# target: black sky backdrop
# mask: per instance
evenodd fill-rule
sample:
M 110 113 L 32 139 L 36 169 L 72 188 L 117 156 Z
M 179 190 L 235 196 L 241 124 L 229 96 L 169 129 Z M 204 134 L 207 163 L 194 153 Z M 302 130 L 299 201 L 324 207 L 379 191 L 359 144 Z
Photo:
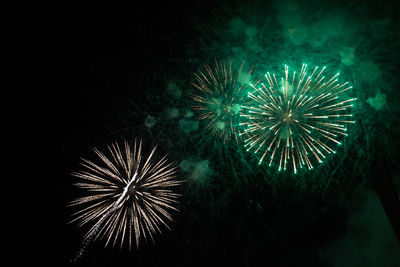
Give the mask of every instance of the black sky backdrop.
M 74 6 L 58 7 L 52 13 L 37 17 L 46 33 L 32 35 L 32 42 L 42 43 L 34 58 L 44 63 L 45 67 L 41 76 L 49 88 L 38 93 L 42 99 L 36 108 L 45 120 L 45 132 L 41 137 L 50 147 L 51 153 L 41 160 L 41 168 L 46 168 L 46 177 L 42 182 L 46 193 L 40 196 L 41 209 L 46 218 L 35 236 L 46 236 L 42 251 L 34 256 L 39 261 L 50 261 L 55 266 L 67 266 L 80 247 L 84 231 L 73 224 L 68 224 L 72 210 L 66 206 L 77 194 L 71 173 L 79 168 L 79 157 L 92 158 L 92 147 L 104 147 L 115 139 L 140 135 L 150 143 L 160 143 L 162 151 L 170 152 L 165 140 L 148 140 L 157 134 L 146 135 L 146 130 L 143 124 L 149 109 L 156 115 L 172 103 L 165 96 L 166 84 L 172 77 L 180 82 L 181 87 L 190 86 L 190 81 L 200 62 L 207 62 L 220 55 L 205 52 L 214 39 L 222 38 L 217 34 L 203 33 L 210 18 L 224 25 L 239 7 L 250 10 L 262 9 L 271 10 L 269 1 L 232 1 L 189 1 L 159 2 L 147 1 L 119 11 L 104 8 Z M 320 249 L 349 232 L 347 226 L 351 214 L 369 198 L 366 192 L 354 198 L 350 205 L 344 206 L 337 204 L 334 192 L 325 199 L 311 195 L 297 201 L 287 198 L 289 202 L 278 204 L 262 193 L 272 189 L 262 184 L 248 185 L 243 189 L 229 189 L 218 198 L 216 211 L 210 212 L 209 205 L 194 201 L 183 204 L 183 210 L 177 215 L 171 232 L 165 231 L 162 236 L 157 236 L 155 243 L 142 244 L 139 250 L 129 251 L 117 248 L 103 248 L 103 242 L 94 242 L 88 248 L 77 266 L 122 266 L 128 264 L 132 266 L 219 266 L 223 265 L 244 266 L 266 265 L 273 266 L 335 266 L 330 258 L 339 255 L 328 252 L 321 258 Z M 399 15 L 397 6 L 387 1 L 385 7 L 381 7 L 385 15 L 393 18 Z M 200 45 L 204 48 L 195 50 L 199 35 L 204 36 Z M 189 208 L 197 211 L 192 213 L 187 212 Z M 184 197 L 183 201 L 190 201 L 190 197 Z M 212 192 L 221 192 L 219 187 Z

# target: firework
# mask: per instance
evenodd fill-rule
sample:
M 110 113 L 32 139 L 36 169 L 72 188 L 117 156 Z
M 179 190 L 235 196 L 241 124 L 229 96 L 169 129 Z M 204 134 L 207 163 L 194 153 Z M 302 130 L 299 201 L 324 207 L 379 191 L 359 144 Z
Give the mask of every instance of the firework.
M 345 97 L 345 93 L 352 88 L 347 82 L 340 84 L 337 78 L 339 73 L 328 79 L 323 75 L 325 68 L 316 67 L 309 76 L 307 72 L 307 65 L 303 64 L 300 73 L 289 74 L 289 68 L 285 65 L 285 75 L 280 79 L 273 74 L 267 73 L 265 76 L 267 83 L 260 82 L 251 85 L 255 91 L 248 93 L 249 103 L 243 106 L 241 116 L 244 121 L 240 124 L 245 127 L 241 134 L 245 135 L 244 141 L 246 149 L 260 155 L 259 164 L 266 161 L 269 166 L 274 165 L 280 170 L 292 169 L 295 174 L 303 167 L 314 169 L 314 162 L 322 163 L 328 154 L 336 153 L 335 148 L 347 134 L 347 124 L 356 122 L 352 119 L 351 109 L 352 103 L 356 98 Z
M 197 104 L 191 107 L 199 112 L 199 119 L 206 121 L 206 127 L 211 131 L 212 135 L 216 136 L 222 139 L 224 143 L 229 142 L 233 137 L 238 143 L 238 130 L 240 118 L 240 112 L 243 101 L 247 99 L 246 92 L 244 88 L 248 86 L 248 80 L 252 72 L 252 67 L 247 73 L 243 72 L 244 61 L 240 66 L 237 72 L 232 71 L 232 62 L 219 62 L 215 59 L 215 66 L 204 65 L 204 70 L 199 70 L 195 75 L 195 80 L 192 85 L 199 90 L 198 94 L 192 94 L 191 97 Z
M 122 151 L 117 142 L 108 147 L 109 156 L 96 149 L 94 151 L 100 159 L 98 165 L 91 161 L 83 159 L 81 165 L 85 169 L 72 174 L 83 181 L 74 184 L 79 188 L 85 190 L 86 196 L 78 198 L 70 203 L 73 206 L 77 205 L 82 208 L 74 214 L 72 221 L 78 221 L 79 226 L 93 224 L 84 238 L 83 247 L 93 239 L 106 238 L 105 247 L 111 243 L 114 247 L 118 241 L 121 247 L 127 241 L 130 251 L 133 238 L 138 248 L 140 239 L 146 240 L 150 238 L 154 243 L 153 235 L 161 230 L 162 225 L 169 229 L 168 222 L 173 221 L 170 211 L 176 210 L 178 194 L 174 193 L 174 188 L 179 185 L 180 181 L 176 180 L 176 167 L 169 163 L 166 156 L 158 160 L 154 160 L 156 147 L 153 148 L 147 158 L 142 154 L 142 142 L 137 143 L 135 139 L 133 147 L 125 140 Z

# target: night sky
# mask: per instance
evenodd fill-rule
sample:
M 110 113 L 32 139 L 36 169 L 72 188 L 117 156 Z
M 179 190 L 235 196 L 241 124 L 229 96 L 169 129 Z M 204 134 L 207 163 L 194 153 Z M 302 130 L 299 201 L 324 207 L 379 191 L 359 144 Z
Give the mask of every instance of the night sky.
M 139 248 L 128 251 L 126 247 L 104 247 L 104 239 L 91 243 L 76 265 L 87 266 L 199 266 L 257 266 L 400 266 L 400 246 L 375 189 L 375 182 L 382 174 L 379 166 L 383 166 L 398 195 L 400 187 L 400 125 L 397 121 L 399 114 L 400 6 L 389 1 L 190 1 L 147 1 L 118 11 L 62 7 L 41 22 L 49 27 L 48 41 L 42 47 L 47 56 L 51 90 L 46 94 L 51 103 L 46 111 L 51 131 L 46 131 L 53 150 L 48 156 L 51 167 L 51 201 L 45 200 L 43 210 L 49 217 L 44 228 L 51 240 L 40 258 L 50 258 L 54 266 L 68 265 L 79 249 L 87 227 L 78 228 L 76 223 L 68 224 L 74 209 L 66 205 L 83 192 L 72 185 L 77 181 L 70 173 L 80 169 L 80 158 L 94 159 L 93 147 L 105 150 L 112 141 L 139 137 L 149 146 L 158 144 L 160 153 L 166 153 L 180 168 L 179 179 L 187 181 L 178 189 L 181 194 L 179 213 L 173 213 L 175 222 L 152 242 L 142 242 Z M 342 78 L 350 82 L 358 99 L 354 114 L 357 122 L 335 155 L 320 167 L 296 176 L 257 164 L 257 159 L 234 142 L 224 144 L 205 129 L 203 122 L 189 131 L 182 124 L 197 122 L 196 114 L 190 116 L 194 74 L 200 66 L 228 58 L 254 66 L 255 72 L 281 71 L 284 63 L 299 69 L 302 63 L 325 65 L 333 71 L 339 70 Z M 183 171 L 181 163 L 186 160 L 196 167 Z M 173 116 L 172 109 L 180 113 Z

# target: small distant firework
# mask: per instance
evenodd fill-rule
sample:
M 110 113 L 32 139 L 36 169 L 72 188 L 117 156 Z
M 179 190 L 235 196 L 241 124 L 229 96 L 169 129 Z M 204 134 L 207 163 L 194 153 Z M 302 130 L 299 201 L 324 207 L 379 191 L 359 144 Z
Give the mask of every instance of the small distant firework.
M 243 72 L 244 61 L 240 66 L 236 73 L 232 69 L 232 62 L 219 62 L 215 59 L 215 66 L 204 65 L 204 70 L 199 70 L 195 75 L 195 80 L 192 85 L 199 90 L 198 94 L 192 94 L 191 97 L 196 103 L 192 108 L 199 111 L 199 119 L 206 121 L 206 127 L 211 131 L 212 135 L 216 136 L 222 139 L 225 144 L 233 138 L 238 142 L 238 130 L 240 118 L 240 112 L 243 101 L 247 99 L 246 92 L 244 88 L 248 86 L 248 82 L 252 72 L 252 67 L 247 73 Z
M 74 214 L 72 222 L 79 221 L 79 226 L 94 223 L 84 238 L 83 247 L 77 256 L 79 258 L 88 243 L 93 239 L 106 238 L 105 247 L 111 243 L 113 247 L 118 242 L 122 248 L 124 242 L 128 243 L 129 251 L 133 238 L 138 248 L 140 239 L 150 238 L 154 243 L 153 234 L 161 231 L 160 225 L 163 225 L 169 229 L 167 222 L 173 220 L 169 210 L 176 210 L 178 194 L 173 189 L 181 183 L 176 178 L 176 167 L 169 163 L 165 155 L 158 161 L 154 160 L 155 146 L 146 158 L 142 153 L 142 141 L 137 144 L 136 139 L 132 147 L 126 140 L 121 151 L 117 141 L 108 147 L 109 157 L 96 149 L 93 150 L 101 160 L 99 166 L 91 161 L 83 159 L 81 164 L 85 169 L 72 174 L 83 181 L 74 184 L 79 188 L 86 190 L 87 195 L 76 199 L 69 204 L 73 206 L 78 205 L 82 208 Z
M 307 65 L 303 64 L 300 73 L 289 74 L 289 69 L 285 64 L 285 76 L 280 79 L 273 74 L 268 73 L 265 75 L 267 83 L 258 83 L 252 86 L 254 91 L 248 94 L 250 102 L 243 106 L 244 111 L 241 115 L 244 122 L 242 122 L 245 147 L 250 151 L 260 154 L 259 164 L 266 160 L 269 166 L 273 165 L 277 166 L 279 171 L 290 169 L 296 174 L 300 168 L 306 167 L 310 170 L 314 168 L 313 162 L 322 163 L 328 154 L 336 153 L 335 146 L 340 145 L 343 137 L 347 136 L 347 124 L 355 122 L 350 111 L 353 102 L 357 98 L 347 98 L 343 93 L 351 89 L 347 82 L 342 84 L 338 83 L 338 73 L 328 80 L 323 75 L 325 67 L 321 69 L 317 67 L 312 71 L 311 75 L 307 75 Z

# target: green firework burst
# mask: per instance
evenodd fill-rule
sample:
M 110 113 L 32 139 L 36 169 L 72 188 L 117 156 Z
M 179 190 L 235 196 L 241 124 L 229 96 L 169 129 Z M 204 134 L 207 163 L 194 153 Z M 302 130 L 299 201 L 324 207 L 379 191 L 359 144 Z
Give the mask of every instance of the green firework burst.
M 247 72 L 243 72 L 244 62 L 240 65 L 236 73 L 232 68 L 232 62 L 217 61 L 216 59 L 214 66 L 205 65 L 203 69 L 198 70 L 195 74 L 195 80 L 192 84 L 199 92 L 190 96 L 196 104 L 191 107 L 199 113 L 198 118 L 206 122 L 206 127 L 211 131 L 212 135 L 221 138 L 225 144 L 232 139 L 239 143 L 238 129 L 240 121 L 240 112 L 242 107 L 242 103 L 247 100 L 246 92 L 245 88 L 248 88 L 248 82 L 252 72 L 252 68 Z
M 347 82 L 340 84 L 337 78 L 339 73 L 328 79 L 323 75 L 325 68 L 315 67 L 311 74 L 307 75 L 307 65 L 304 63 L 299 73 L 294 72 L 289 75 L 289 68 L 285 64 L 285 72 L 284 77 L 278 78 L 273 74 L 268 73 L 265 75 L 266 83 L 259 82 L 252 86 L 255 91 L 248 93 L 249 103 L 243 106 L 241 116 L 244 121 L 240 124 L 245 127 L 242 133 L 247 151 L 252 151 L 261 155 L 259 163 L 267 162 L 268 166 L 276 165 L 279 171 L 291 169 L 296 173 L 302 168 L 314 169 L 314 162 L 322 163 L 329 154 L 336 153 L 335 147 L 341 144 L 342 140 L 347 134 L 347 124 L 356 122 L 352 119 L 351 107 L 356 99 L 347 97 L 343 94 L 352 88 Z

